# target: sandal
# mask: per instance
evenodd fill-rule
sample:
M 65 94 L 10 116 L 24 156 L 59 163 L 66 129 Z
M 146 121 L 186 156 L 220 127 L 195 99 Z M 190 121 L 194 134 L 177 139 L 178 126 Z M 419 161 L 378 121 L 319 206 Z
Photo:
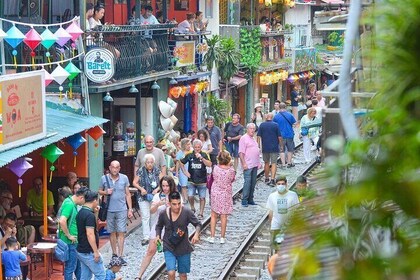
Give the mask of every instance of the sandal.
M 202 220 L 203 219 L 203 215 L 201 214 L 200 214 L 197 216 L 199 220 Z
M 195 214 L 196 213 L 196 209 L 195 208 L 191 208 L 191 211 Z

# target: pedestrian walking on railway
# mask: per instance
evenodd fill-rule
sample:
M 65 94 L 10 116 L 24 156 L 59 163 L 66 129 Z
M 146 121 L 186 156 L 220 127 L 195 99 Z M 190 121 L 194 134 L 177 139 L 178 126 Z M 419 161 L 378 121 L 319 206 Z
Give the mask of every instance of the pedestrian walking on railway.
M 156 238 L 156 229 L 157 219 L 160 213 L 164 211 L 169 205 L 169 194 L 177 191 L 177 187 L 172 177 L 168 176 L 163 176 L 160 181 L 161 190 L 154 195 L 152 202 L 150 211 L 154 218 L 151 222 L 150 233 L 150 241 L 147 250 L 146 254 L 141 262 L 139 276 L 135 279 L 141 279 L 146 270 L 157 251 Z
M 155 164 L 155 159 L 153 154 L 146 154 L 144 161 L 144 166 L 139 169 L 135 176 L 133 180 L 133 186 L 140 191 L 139 204 L 142 221 L 143 239 L 141 242 L 142 246 L 149 244 L 150 235 L 151 215 L 151 205 L 154 195 L 160 191 L 159 182 L 159 177 L 160 173 L 159 169 Z
M 195 212 L 195 202 L 194 197 L 197 190 L 198 192 L 200 202 L 198 218 L 203 220 L 203 216 L 206 198 L 207 188 L 206 186 L 207 182 L 207 172 L 206 167 L 212 166 L 209 155 L 202 151 L 202 142 L 196 138 L 193 142 L 193 151 L 187 154 L 186 154 L 184 158 L 180 160 L 182 169 L 185 174 L 188 178 L 188 198 L 190 205 L 192 211 Z M 188 170 L 185 170 L 185 166 L 184 165 L 188 162 Z
M 158 168 L 159 168 L 160 172 L 160 177 L 162 177 L 167 174 L 167 168 L 164 153 L 160 148 L 154 147 L 155 142 L 154 138 L 150 135 L 148 135 L 144 137 L 145 148 L 139 150 L 137 154 L 137 157 L 135 162 L 134 173 L 135 174 L 137 173 L 138 169 L 144 166 L 145 155 L 148 154 L 152 154 L 155 158 L 155 163 Z
M 99 235 L 97 231 L 97 221 L 94 212 L 98 207 L 98 193 L 90 190 L 88 190 L 85 195 L 85 203 L 77 214 L 76 218 L 78 234 L 77 256 L 81 265 L 81 279 L 91 279 L 93 274 L 97 280 L 104 280 L 106 275 L 101 254 L 99 252 Z
M 285 176 L 281 176 L 276 179 L 276 186 L 277 190 L 269 195 L 267 200 L 266 207 L 269 211 L 269 219 L 271 226 L 270 228 L 271 232 L 271 239 L 273 247 L 277 250 L 278 244 L 282 242 L 283 236 L 283 227 L 287 221 L 290 215 L 291 207 L 299 203 L 299 199 L 297 194 L 293 191 L 289 191 L 287 185 L 287 179 Z
M 99 194 L 102 195 L 107 196 L 108 203 L 107 220 L 107 230 L 110 234 L 110 242 L 113 256 L 117 256 L 121 258 L 123 265 L 126 265 L 123 255 L 125 235 L 127 228 L 127 218 L 131 218 L 133 216 L 131 196 L 129 189 L 130 184 L 127 176 L 119 172 L 121 168 L 119 161 L 111 161 L 109 168 L 109 174 L 103 175 L 101 179 L 101 185 L 99 189 Z
M 292 161 L 292 157 L 294 152 L 295 147 L 294 140 L 294 130 L 293 128 L 296 122 L 295 117 L 291 113 L 286 111 L 286 104 L 282 102 L 279 104 L 280 112 L 274 116 L 273 121 L 278 124 L 282 138 L 282 144 L 280 148 L 280 156 L 282 163 L 282 167 L 286 167 L 290 168 L 295 166 Z M 287 161 L 286 158 L 286 150 L 287 152 Z
M 248 123 L 246 127 L 247 131 L 241 138 L 239 142 L 239 155 L 244 172 L 244 185 L 242 195 L 242 206 L 247 207 L 250 205 L 257 205 L 254 201 L 254 191 L 256 183 L 257 171 L 260 165 L 260 160 L 259 156 L 260 152 L 258 144 L 254 138 L 255 130 L 256 128 L 254 123 Z
M 163 241 L 163 249 L 167 271 L 168 271 L 168 280 L 175 280 L 176 271 L 178 271 L 180 279 L 186 280 L 191 266 L 191 253 L 193 249 L 188 239 L 188 225 L 191 224 L 195 227 L 195 233 L 192 239 L 192 244 L 199 242 L 199 236 L 202 225 L 193 212 L 189 209 L 182 206 L 181 196 L 178 192 L 174 192 L 169 195 L 169 202 L 170 206 L 164 211 L 160 213 L 156 227 L 156 244 Z M 165 230 L 162 240 L 161 238 L 163 228 Z
M 182 169 L 180 160 L 185 157 L 185 155 L 191 152 L 191 140 L 187 138 L 183 138 L 180 142 L 180 145 L 181 149 L 177 152 L 176 157 L 176 169 L 175 176 L 177 176 L 179 180 L 179 184 L 181 188 L 181 192 L 184 203 L 188 202 L 188 187 L 187 189 L 188 182 L 188 178 L 184 173 L 183 169 Z M 187 162 L 184 166 L 186 171 L 188 168 L 188 164 Z
M 298 120 L 298 110 L 299 102 L 302 98 L 302 97 L 299 92 L 299 89 L 296 84 L 292 85 L 291 94 L 291 101 L 292 113 L 295 119 Z
M 315 108 L 312 107 L 307 110 L 307 114 L 302 117 L 300 127 L 300 137 L 302 137 L 303 145 L 303 151 L 306 164 L 310 163 L 312 159 L 311 156 L 311 149 L 312 143 L 318 143 L 319 133 L 319 128 L 321 124 L 321 120 L 316 117 L 317 112 Z
M 224 139 L 223 141 L 225 145 L 227 150 L 233 158 L 234 160 L 234 168 L 235 172 L 237 170 L 238 160 L 239 154 L 238 156 L 239 141 L 241 137 L 244 133 L 244 129 L 242 125 L 239 123 L 240 119 L 240 115 L 236 113 L 232 115 L 232 121 L 227 123 L 225 126 L 224 131 Z
M 277 124 L 272 121 L 273 117 L 273 113 L 268 113 L 266 116 L 266 121 L 261 124 L 257 134 L 262 144 L 262 152 L 264 164 L 264 168 L 265 182 L 267 184 L 275 185 L 275 178 L 277 170 L 277 159 L 279 155 L 279 147 L 282 141 L 280 130 Z
M 218 157 L 218 165 L 215 166 L 212 173 L 213 179 L 211 198 L 211 237 L 207 240 L 211 243 L 215 243 L 215 231 L 217 219 L 217 216 L 220 216 L 221 224 L 221 234 L 220 243 L 223 244 L 227 241 L 225 236 L 228 216 L 232 213 L 233 209 L 232 192 L 232 183 L 234 182 L 236 173 L 232 166 L 231 161 L 232 159 L 228 151 L 222 151 Z
M 207 130 L 209 134 L 211 142 L 213 149 L 211 153 L 210 154 L 210 158 L 213 166 L 217 165 L 217 157 L 220 151 L 222 150 L 223 142 L 221 130 L 216 126 L 215 125 L 213 116 L 208 116 L 206 119 L 206 125 L 203 129 Z

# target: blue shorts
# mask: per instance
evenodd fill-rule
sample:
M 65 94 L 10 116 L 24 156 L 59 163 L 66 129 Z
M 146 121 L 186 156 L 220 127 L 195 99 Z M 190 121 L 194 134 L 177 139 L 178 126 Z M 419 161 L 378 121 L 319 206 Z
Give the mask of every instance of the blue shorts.
M 231 157 L 237 158 L 239 157 L 238 153 L 239 149 L 239 142 L 226 142 L 225 145 L 228 152 L 230 153 Z
M 166 267 L 167 271 L 178 271 L 178 273 L 183 274 L 190 273 L 191 261 L 191 253 L 186 254 L 181 256 L 175 256 L 172 252 L 168 251 L 164 251 L 164 255 Z
M 188 182 L 188 196 L 193 197 L 191 196 L 195 196 L 196 192 L 197 190 L 198 192 L 199 198 L 205 198 L 207 190 L 206 183 L 202 184 L 195 185 L 190 182 Z

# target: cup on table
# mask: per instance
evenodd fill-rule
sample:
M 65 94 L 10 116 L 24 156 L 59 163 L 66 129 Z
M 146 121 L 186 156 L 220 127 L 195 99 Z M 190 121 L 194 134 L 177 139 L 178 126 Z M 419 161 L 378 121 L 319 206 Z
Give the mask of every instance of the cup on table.
M 27 247 L 22 247 L 21 250 L 22 253 L 26 255 L 27 255 Z

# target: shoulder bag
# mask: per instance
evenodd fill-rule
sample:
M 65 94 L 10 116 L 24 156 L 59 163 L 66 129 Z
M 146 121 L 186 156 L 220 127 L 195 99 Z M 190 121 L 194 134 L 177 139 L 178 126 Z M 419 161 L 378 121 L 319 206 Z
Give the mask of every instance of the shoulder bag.
M 61 262 L 67 262 L 69 259 L 69 248 L 67 243 L 60 239 L 60 234 L 59 235 L 57 241 L 57 245 L 55 248 L 54 254 L 55 258 Z M 77 212 L 76 208 L 75 204 L 70 218 L 70 223 L 69 221 L 68 225 L 71 225 L 73 222 L 77 214 L 75 211 Z M 60 233 L 60 230 L 58 232 Z
M 103 195 L 101 199 L 100 208 L 98 215 L 98 219 L 102 221 L 106 221 L 107 217 L 108 208 L 109 204 L 109 199 L 110 195 Z M 106 181 L 108 185 L 108 189 L 109 188 L 111 187 L 108 176 L 106 175 L 105 174 Z M 105 190 L 105 186 L 103 186 L 103 191 Z
M 285 119 L 286 119 L 287 122 L 293 127 L 293 126 L 289 120 L 284 116 L 282 112 L 280 112 L 281 116 Z
M 178 227 L 175 228 L 174 222 L 172 220 L 171 210 L 169 207 L 169 218 L 171 223 L 172 231 L 171 235 L 169 238 L 169 242 L 173 245 L 178 245 L 182 240 L 185 233 L 185 231 L 184 231 Z

